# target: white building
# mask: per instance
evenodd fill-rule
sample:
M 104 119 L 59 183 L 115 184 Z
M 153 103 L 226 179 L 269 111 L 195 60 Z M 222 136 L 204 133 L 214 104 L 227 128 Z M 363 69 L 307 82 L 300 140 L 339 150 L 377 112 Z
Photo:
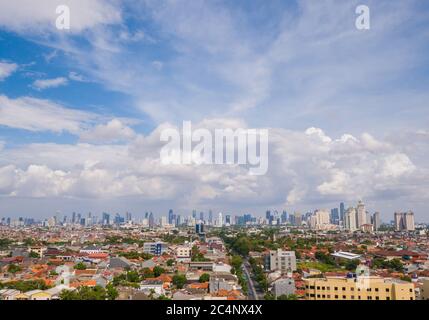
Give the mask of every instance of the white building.
M 269 255 L 266 259 L 266 269 L 271 271 L 275 271 L 279 270 L 283 273 L 296 271 L 296 257 L 294 251 L 284 251 L 280 249 L 271 251 Z
M 365 206 L 363 202 L 361 201 L 359 201 L 357 206 L 356 209 L 356 225 L 357 229 L 360 229 L 362 225 L 367 224 L 367 216 Z
M 356 223 L 357 221 L 356 215 L 356 211 L 353 207 L 349 207 L 351 208 L 348 208 L 345 214 L 345 219 L 344 223 L 345 229 L 350 231 L 352 232 L 358 230 Z

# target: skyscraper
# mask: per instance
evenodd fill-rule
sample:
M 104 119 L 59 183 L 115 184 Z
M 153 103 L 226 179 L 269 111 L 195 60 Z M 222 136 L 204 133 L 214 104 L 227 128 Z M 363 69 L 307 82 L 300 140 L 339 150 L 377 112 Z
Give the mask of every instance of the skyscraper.
M 231 225 L 231 216 L 230 215 L 226 215 L 225 218 L 225 222 L 227 225 Z
M 130 212 L 126 212 L 126 222 L 130 222 L 132 220 L 132 216 Z
M 200 221 L 203 222 L 204 222 L 204 212 L 200 212 Z
M 288 218 L 287 213 L 286 209 L 285 211 L 284 209 L 281 216 L 281 222 L 282 224 L 286 223 Z
M 155 222 L 153 213 L 151 211 L 148 218 L 149 226 L 149 228 L 153 228 L 155 226 Z
M 103 212 L 102 217 L 102 224 L 106 226 L 109 225 L 110 225 L 110 215 L 107 213 Z
M 373 229 L 374 231 L 378 231 L 380 227 L 381 224 L 380 219 L 380 214 L 379 212 L 375 212 L 373 215 Z
M 339 218 L 340 220 L 338 208 L 333 208 L 332 210 L 331 208 L 330 221 L 333 224 L 339 224 Z
M 365 224 L 367 223 L 366 218 L 367 218 L 365 206 L 363 202 L 361 201 L 359 201 L 356 210 L 356 227 L 359 229 Z
M 222 212 L 219 212 L 218 217 L 218 226 L 221 227 L 223 226 L 223 216 Z
M 208 221 L 211 226 L 213 222 L 213 214 L 211 208 L 209 211 L 209 214 Z
M 172 225 L 174 221 L 174 214 L 172 209 L 170 209 L 168 215 L 168 224 Z
M 344 225 L 345 217 L 345 205 L 342 201 L 340 204 L 340 220 L 343 225 Z
M 398 231 L 414 231 L 415 229 L 414 214 L 412 211 L 402 213 L 398 212 L 395 212 L 394 214 L 395 230 Z
M 352 232 L 357 230 L 358 229 L 356 224 L 357 222 L 356 213 L 356 209 L 352 207 L 348 208 L 345 214 L 344 226 L 346 230 L 348 230 Z

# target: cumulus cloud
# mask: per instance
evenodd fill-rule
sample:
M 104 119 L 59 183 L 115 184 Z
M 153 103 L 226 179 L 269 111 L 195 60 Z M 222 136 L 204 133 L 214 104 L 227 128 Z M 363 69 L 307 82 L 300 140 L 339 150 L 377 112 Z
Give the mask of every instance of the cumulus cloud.
M 113 119 L 106 124 L 101 124 L 96 126 L 90 130 L 82 132 L 80 138 L 82 142 L 109 143 L 113 143 L 130 140 L 136 136 L 134 130 L 124 124 L 121 120 L 117 119 Z
M 54 88 L 67 85 L 68 81 L 67 78 L 61 77 L 57 77 L 59 78 L 37 80 L 34 82 L 32 86 L 35 88 L 39 90 L 43 90 L 51 88 Z
M 2 81 L 8 77 L 16 71 L 18 67 L 18 65 L 14 63 L 10 63 L 2 61 L 0 61 L 0 81 Z
M 74 145 L 46 144 L 35 144 L 4 150 L 0 166 L 0 191 L 5 195 L 40 197 L 51 197 L 106 198 L 131 197 L 152 201 L 170 201 L 179 207 L 210 206 L 220 203 L 233 206 L 247 205 L 264 206 L 298 206 L 304 204 L 322 204 L 328 201 L 353 201 L 361 198 L 365 199 L 377 196 L 393 200 L 410 195 L 418 186 L 418 190 L 428 190 L 428 169 L 426 164 L 415 164 L 408 155 L 400 151 L 403 146 L 388 142 L 389 148 L 374 148 L 374 145 L 358 139 L 336 139 L 321 134 L 321 130 L 314 128 L 309 131 L 294 131 L 270 128 L 269 170 L 265 176 L 250 176 L 246 167 L 223 165 L 163 165 L 160 161 L 159 152 L 163 145 L 158 138 L 162 128 L 172 126 L 165 123 L 146 136 L 131 134 L 120 121 L 112 120 L 106 125 L 97 126 L 88 137 L 106 143 L 122 133 L 128 142 L 124 144 L 93 144 L 81 143 Z M 388 143 L 364 136 L 378 146 Z M 427 199 L 427 193 L 420 192 L 419 196 Z M 210 118 L 203 122 L 209 124 Z

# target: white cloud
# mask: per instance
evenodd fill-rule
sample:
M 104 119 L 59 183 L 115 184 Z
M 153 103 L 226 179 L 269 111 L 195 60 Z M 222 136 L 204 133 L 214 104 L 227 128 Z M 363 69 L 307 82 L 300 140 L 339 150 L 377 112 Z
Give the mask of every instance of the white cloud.
M 268 173 L 264 176 L 249 176 L 246 168 L 235 166 L 196 166 L 178 165 L 166 166 L 161 164 L 159 154 L 162 144 L 159 139 L 159 132 L 169 124 L 163 124 L 147 136 L 137 135 L 127 129 L 121 121 L 115 119 L 104 125 L 96 126 L 93 131 L 85 132 L 91 142 L 110 143 L 121 135 L 127 144 L 92 144 L 80 143 L 76 145 L 44 144 L 34 144 L 3 150 L 0 165 L 0 189 L 3 194 L 36 197 L 73 197 L 90 199 L 128 197 L 152 201 L 171 201 L 178 207 L 213 206 L 220 203 L 224 206 L 284 206 L 319 205 L 331 201 L 354 201 L 361 198 L 383 201 L 397 201 L 402 198 L 418 197 L 427 201 L 429 192 L 429 171 L 426 163 L 414 163 L 409 155 L 402 152 L 403 145 L 379 140 L 376 145 L 387 143 L 391 148 L 378 148 L 356 139 L 351 145 L 349 139 L 335 139 L 324 134 L 320 140 L 321 129 L 311 129 L 316 135 L 305 132 L 270 128 L 270 152 Z M 195 124 L 195 128 L 211 123 L 216 124 L 219 120 L 207 118 L 204 122 Z M 232 119 L 225 123 L 247 126 Z
M 106 124 L 100 124 L 89 130 L 81 133 L 80 138 L 82 142 L 89 142 L 102 143 L 104 144 L 109 143 L 113 143 L 130 140 L 136 136 L 136 134 L 133 130 L 118 119 L 113 119 Z
M 14 63 L 10 63 L 2 61 L 0 61 L 0 81 L 2 81 L 8 77 L 16 71 L 18 67 L 18 65 Z
M 66 5 L 70 7 L 71 23 L 70 33 L 79 33 L 85 30 L 93 28 L 99 25 L 115 24 L 121 22 L 121 11 L 116 5 L 117 1 L 85 0 L 49 0 L 39 1 L 36 6 L 33 0 L 21 0 L 17 2 L 11 1 L 0 1 L 0 26 L 16 32 L 28 34 L 37 34 L 63 32 L 56 29 L 56 20 L 58 16 L 55 11 L 58 5 Z
M 19 129 L 23 129 L 31 131 L 50 131 L 59 133 L 66 131 L 76 134 L 87 127 L 97 117 L 93 114 L 87 112 L 65 108 L 50 101 L 27 97 L 23 97 L 15 99 L 11 99 L 3 95 L 0 95 L 0 125 Z
M 32 86 L 37 89 L 39 90 L 43 90 L 51 88 L 54 88 L 67 85 L 69 83 L 68 82 L 67 78 L 61 77 L 57 77 L 59 78 L 48 79 L 38 80 L 34 81 L 33 85 Z
M 74 81 L 81 82 L 87 82 L 87 81 L 83 75 L 82 77 L 82 75 L 72 71 L 73 72 L 70 72 L 68 76 L 69 78 L 70 79 Z

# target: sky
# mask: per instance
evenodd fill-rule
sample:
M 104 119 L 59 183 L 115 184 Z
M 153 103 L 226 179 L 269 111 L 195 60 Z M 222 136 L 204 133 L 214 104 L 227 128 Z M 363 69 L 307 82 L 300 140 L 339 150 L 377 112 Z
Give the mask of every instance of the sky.
M 202 0 L 60 0 L 0 1 L 0 216 L 48 217 L 59 211 L 70 216 L 71 212 L 131 212 L 138 217 L 151 210 L 158 215 L 166 215 L 170 207 L 184 215 L 210 209 L 226 213 L 263 215 L 266 209 L 305 212 L 316 209 L 338 207 L 341 201 L 352 207 L 362 198 L 369 212 L 380 211 L 383 221 L 392 221 L 394 211 L 414 210 L 417 221 L 429 221 L 429 3 L 416 0 L 335 1 L 331 0 L 240 0 L 234 1 Z M 183 121 L 192 121 L 193 126 L 203 128 L 263 128 L 269 130 L 269 169 L 265 176 L 251 176 L 244 167 L 225 165 L 162 165 L 160 161 L 160 132 L 167 127 L 181 128 Z M 363 4 L 370 8 L 370 30 L 359 30 L 355 27 L 356 7 Z M 59 4 L 70 6 L 71 30 L 58 30 L 56 9 Z

